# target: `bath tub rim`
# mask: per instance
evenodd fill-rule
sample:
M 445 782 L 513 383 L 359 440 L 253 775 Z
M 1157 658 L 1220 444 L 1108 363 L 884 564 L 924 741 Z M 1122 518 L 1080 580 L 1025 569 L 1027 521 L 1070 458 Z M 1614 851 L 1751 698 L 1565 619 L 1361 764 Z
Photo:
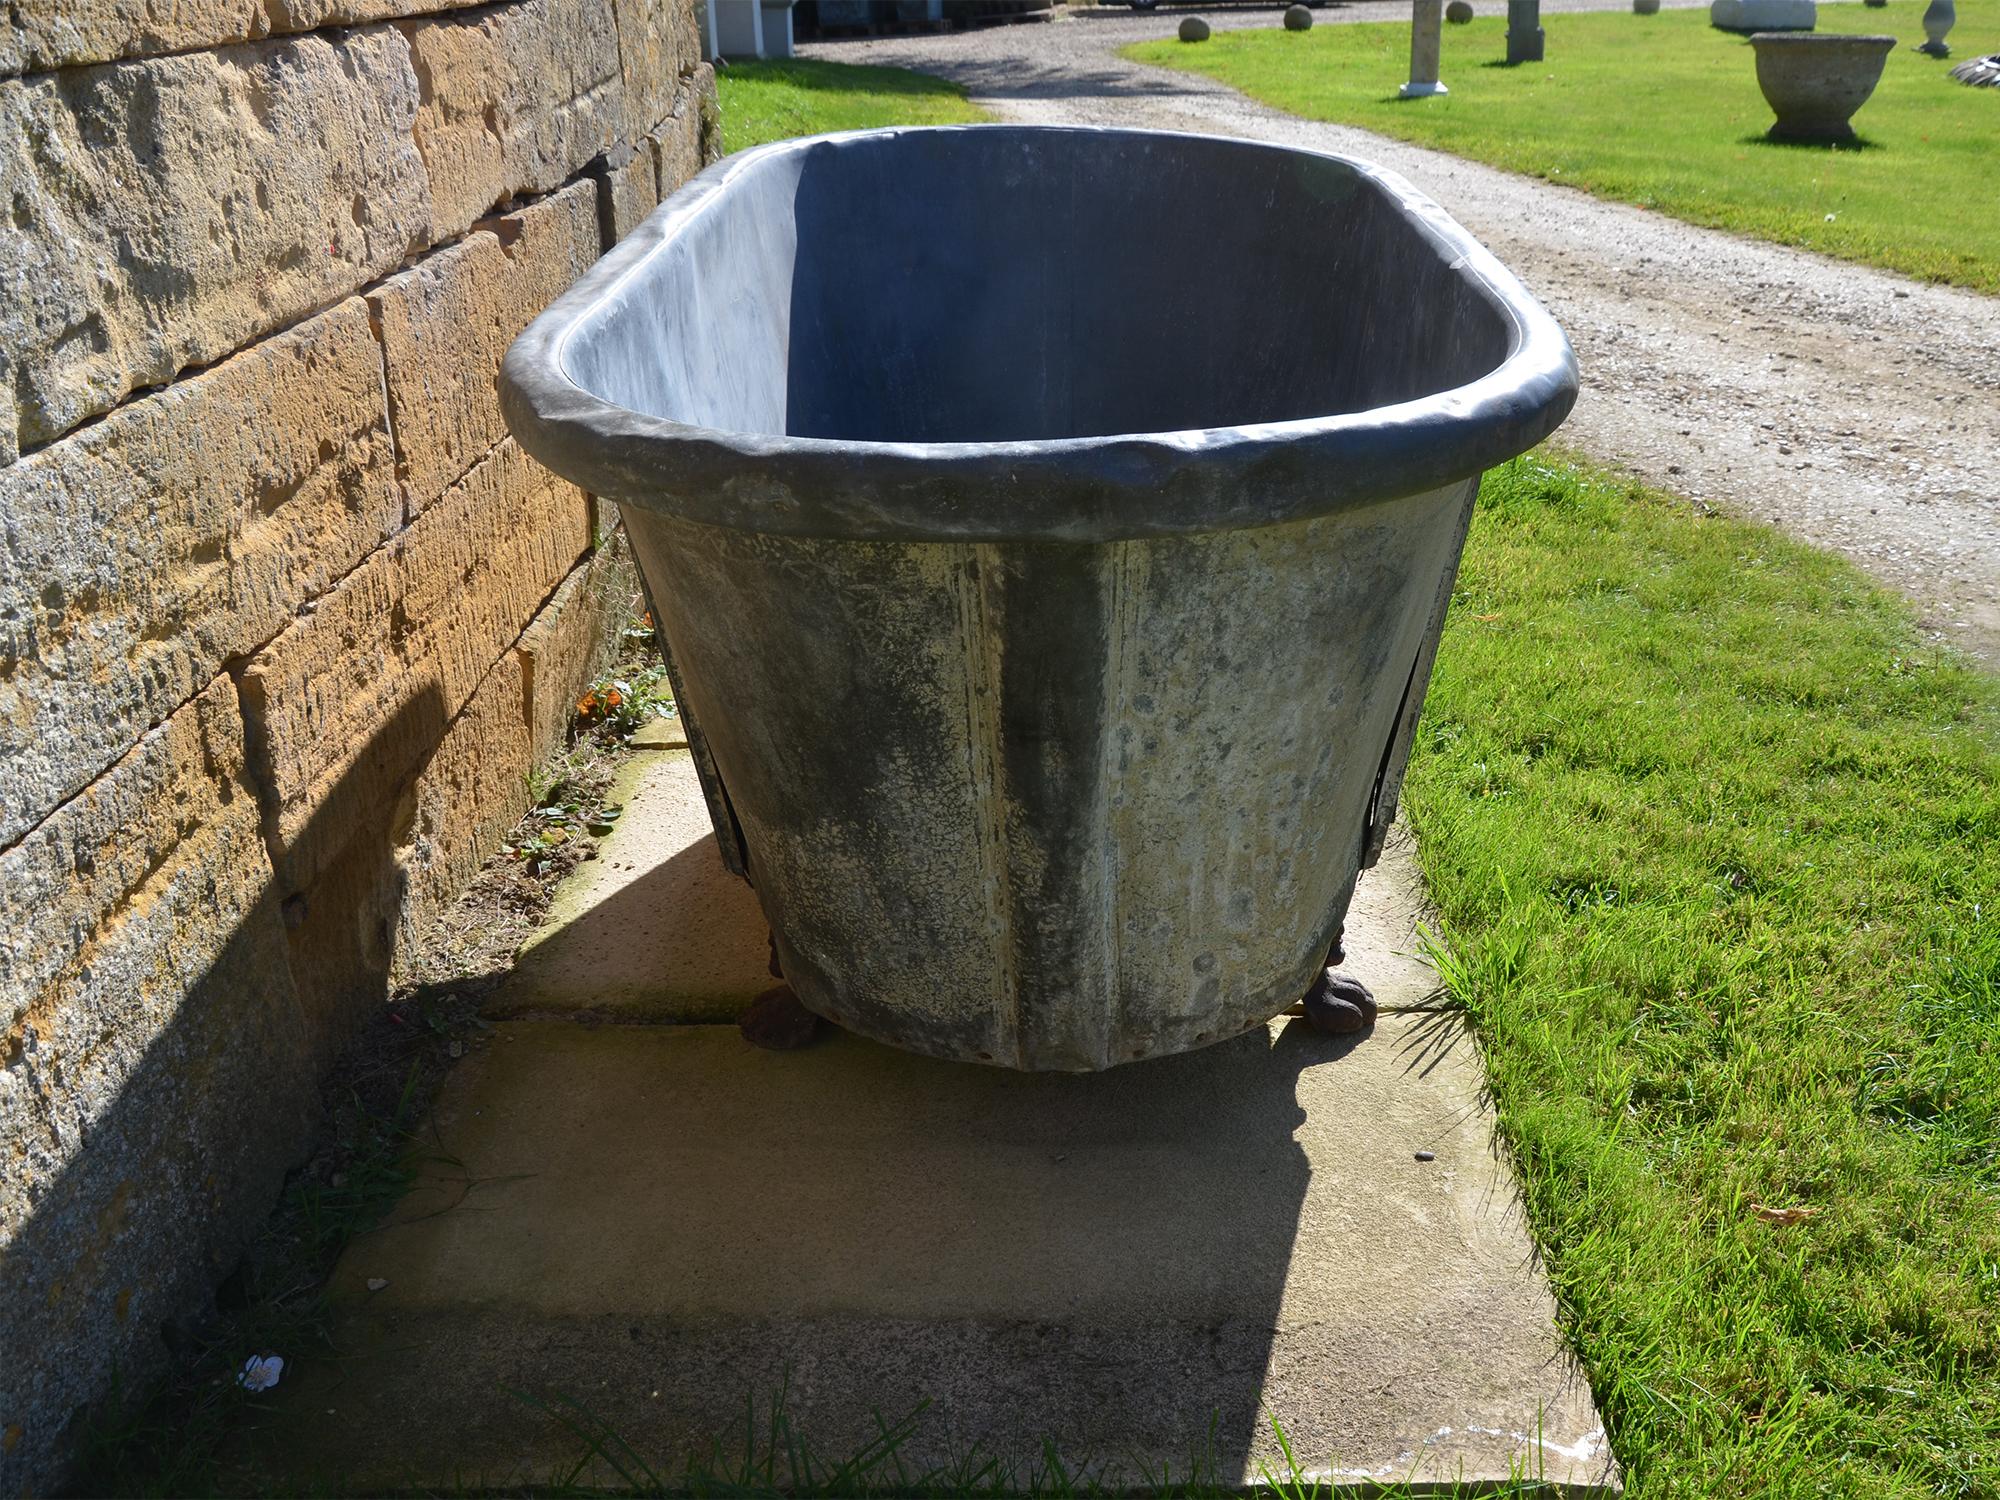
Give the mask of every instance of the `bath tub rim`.
M 497 381 L 503 414 L 517 442 L 546 466 L 598 496 L 686 520 L 757 533 L 880 541 L 1107 541 L 1267 526 L 1427 492 L 1463 480 L 1535 446 L 1568 416 L 1579 382 L 1567 337 L 1519 280 L 1432 200 L 1399 175 L 1345 154 L 1189 132 L 1098 127 L 983 124 L 846 131 L 780 141 L 727 156 L 685 184 L 553 302 L 512 342 Z M 775 158 L 906 136 L 960 136 L 968 132 L 1195 141 L 1330 160 L 1373 185 L 1504 320 L 1507 353 L 1491 371 L 1457 387 L 1359 412 L 1182 430 L 990 441 L 913 442 L 806 437 L 697 426 L 637 411 L 587 391 L 567 370 L 569 341 L 746 174 Z

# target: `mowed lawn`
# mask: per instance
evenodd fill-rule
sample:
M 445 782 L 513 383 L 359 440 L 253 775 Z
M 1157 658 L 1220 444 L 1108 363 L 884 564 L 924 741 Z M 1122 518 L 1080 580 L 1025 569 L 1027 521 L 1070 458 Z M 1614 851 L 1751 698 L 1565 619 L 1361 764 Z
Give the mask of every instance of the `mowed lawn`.
M 1500 1118 L 1572 1342 L 1586 1366 L 1633 1496 L 2000 1496 L 2000 683 L 1921 638 L 1906 607 L 1834 556 L 1577 465 L 1531 455 L 1486 476 L 1404 799 L 1440 922 L 1440 968 L 1477 1025 Z
M 978 122 L 987 116 L 965 100 L 962 89 L 941 79 L 908 70 L 794 59 L 782 61 L 742 61 L 717 70 L 724 149 L 730 153 L 783 138 L 833 131 L 903 125 L 936 125 Z
M 1945 75 L 1958 60 L 2000 51 L 2000 0 L 1959 0 L 1952 59 L 1942 63 L 1918 53 L 1925 0 L 1893 0 L 1884 8 L 1822 3 L 1819 31 L 1885 33 L 1899 38 L 1876 93 L 1855 117 L 1860 149 L 1772 144 L 1762 138 L 1772 118 L 1756 83 L 1754 55 L 1746 40 L 1708 27 L 1705 8 L 1640 17 L 1629 13 L 1545 14 L 1546 62 L 1506 68 L 1504 4 L 1475 0 L 1480 14 L 1469 25 L 1444 27 L 1441 76 L 1452 92 L 1432 99 L 1399 101 L 1395 88 L 1408 76 L 1408 23 L 1322 24 L 1301 35 L 1273 27 L 1217 33 L 1208 43 L 1148 42 L 1127 49 L 1138 60 L 1201 72 L 1275 107 L 1313 119 L 1342 122 L 1713 226 L 1987 292 L 2000 290 L 2000 90 L 1968 88 Z

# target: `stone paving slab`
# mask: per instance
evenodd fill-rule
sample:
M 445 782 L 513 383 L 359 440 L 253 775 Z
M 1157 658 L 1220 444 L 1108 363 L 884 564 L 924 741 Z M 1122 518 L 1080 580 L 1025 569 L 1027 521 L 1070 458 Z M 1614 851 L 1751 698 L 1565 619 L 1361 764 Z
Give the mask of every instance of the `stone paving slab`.
M 907 1458 L 927 1464 L 976 1441 L 1012 1461 L 1033 1461 L 1045 1437 L 1127 1479 L 1185 1465 L 1212 1430 L 1216 1469 L 1236 1481 L 1276 1461 L 1273 1415 L 1311 1466 L 1347 1477 L 1502 1480 L 1520 1468 L 1578 1486 L 1608 1481 L 1610 1459 L 1589 1393 L 1562 1352 L 1506 1166 L 1492 1152 L 1476 1048 L 1449 1013 L 1387 1017 L 1366 1040 L 1325 1038 L 1292 1019 L 1203 1051 L 1091 1075 L 1026 1075 L 911 1056 L 842 1034 L 796 1054 L 755 1051 L 730 1027 L 504 1022 L 446 1085 L 420 1180 L 387 1227 L 354 1243 L 334 1275 L 338 1360 L 305 1365 L 284 1393 L 303 1420 L 274 1447 L 283 1464 L 364 1484 L 459 1479 L 501 1484 L 546 1478 L 580 1445 L 511 1391 L 581 1402 L 654 1463 L 741 1431 L 746 1400 L 766 1400 L 789 1378 L 789 1410 L 821 1452 L 851 1451 L 872 1435 L 872 1419 L 932 1402 Z
M 595 860 L 582 864 L 558 889 L 545 927 L 519 955 L 514 973 L 488 1009 L 493 1015 L 592 1013 L 634 1021 L 731 1021 L 773 981 L 768 972 L 768 927 L 751 889 L 723 868 L 692 761 L 674 721 L 660 721 L 641 730 L 647 749 L 622 769 L 609 798 L 625 808 Z
M 1433 1010 L 1436 976 L 1415 955 L 1423 905 L 1410 840 L 1399 834 L 1363 884 L 1348 925 L 1350 965 L 1394 1010 L 1364 1039 L 1330 1039 L 1289 1018 L 1194 1054 L 1088 1075 L 1031 1075 L 915 1057 L 838 1032 L 795 1054 L 757 1051 L 730 1025 L 656 1024 L 733 1006 L 767 985 L 764 925 L 753 896 L 721 867 L 691 764 L 667 726 L 621 778 L 625 817 L 568 884 L 500 1002 L 520 1015 L 495 1026 L 447 1081 L 418 1157 L 419 1179 L 384 1227 L 354 1242 L 334 1273 L 334 1355 L 295 1358 L 236 1476 L 242 1490 L 304 1484 L 341 1491 L 544 1483 L 566 1472 L 584 1445 L 550 1410 L 574 1401 L 665 1474 L 692 1448 L 740 1451 L 745 1412 L 786 1389 L 788 1411 L 817 1453 L 846 1458 L 891 1420 L 930 1402 L 902 1456 L 918 1472 L 982 1445 L 1026 1478 L 1047 1440 L 1109 1484 L 1206 1469 L 1233 1484 L 1280 1464 L 1273 1417 L 1310 1469 L 1351 1481 L 1502 1481 L 1522 1470 L 1579 1490 L 1616 1487 L 1616 1470 L 1589 1393 L 1562 1348 L 1506 1164 L 1495 1155 L 1476 1046 L 1452 1013 Z M 600 1463 L 581 1478 L 615 1486 L 621 1476 Z

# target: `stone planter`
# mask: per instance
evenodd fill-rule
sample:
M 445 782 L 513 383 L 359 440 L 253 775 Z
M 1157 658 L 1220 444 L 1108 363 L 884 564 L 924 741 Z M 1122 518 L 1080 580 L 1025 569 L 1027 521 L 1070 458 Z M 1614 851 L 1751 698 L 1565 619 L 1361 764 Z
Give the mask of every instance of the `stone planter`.
M 1816 25 L 1817 13 L 1815 0 L 1713 0 L 1710 9 L 1710 22 L 1714 28 L 1747 34 L 1764 31 L 1812 31 Z
M 1767 135 L 1773 140 L 1844 143 L 1856 139 L 1849 120 L 1876 89 L 1888 53 L 1897 44 L 1893 37 L 1822 34 L 1760 33 L 1751 36 L 1759 86 L 1777 118 Z
M 500 391 L 511 430 L 542 463 L 619 505 L 714 775 L 720 833 L 742 851 L 789 982 L 808 1007 L 855 1031 L 919 1052 L 1030 1069 L 1089 1070 L 1222 1040 L 1294 1004 L 1323 969 L 1362 865 L 1372 863 L 1390 822 L 1481 470 L 1538 443 L 1568 414 L 1578 379 L 1566 340 L 1495 258 L 1404 181 L 1355 160 L 1241 141 L 1152 132 L 991 126 L 875 131 L 778 143 L 728 158 L 675 195 L 530 326 L 506 357 Z

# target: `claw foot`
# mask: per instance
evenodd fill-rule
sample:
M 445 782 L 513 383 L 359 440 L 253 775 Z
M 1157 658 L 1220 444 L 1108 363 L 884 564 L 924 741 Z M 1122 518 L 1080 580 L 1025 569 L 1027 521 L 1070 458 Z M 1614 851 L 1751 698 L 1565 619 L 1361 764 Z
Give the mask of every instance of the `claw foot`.
M 806 1046 L 814 1040 L 820 1025 L 820 1018 L 804 1007 L 789 986 L 779 985 L 762 992 L 739 1017 L 739 1028 L 745 1040 L 756 1046 L 770 1050 L 792 1050 Z
M 1359 981 L 1329 968 L 1322 971 L 1304 997 L 1303 1006 L 1306 1017 L 1316 1030 L 1332 1035 L 1351 1035 L 1367 1031 L 1376 1022 L 1378 1007 L 1371 991 Z

